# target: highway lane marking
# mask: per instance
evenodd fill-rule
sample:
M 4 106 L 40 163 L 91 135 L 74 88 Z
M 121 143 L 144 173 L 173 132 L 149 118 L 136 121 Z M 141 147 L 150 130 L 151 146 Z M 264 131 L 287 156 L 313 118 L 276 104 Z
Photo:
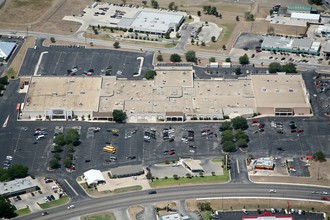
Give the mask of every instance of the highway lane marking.
M 240 172 L 238 159 L 236 160 L 237 166 L 237 172 L 239 175 Z
M 74 193 L 78 196 L 78 194 L 74 189 L 68 182 L 65 178 L 64 180 L 69 187 L 71 188 Z
M 7 127 L 8 122 L 10 115 L 8 115 L 2 127 Z

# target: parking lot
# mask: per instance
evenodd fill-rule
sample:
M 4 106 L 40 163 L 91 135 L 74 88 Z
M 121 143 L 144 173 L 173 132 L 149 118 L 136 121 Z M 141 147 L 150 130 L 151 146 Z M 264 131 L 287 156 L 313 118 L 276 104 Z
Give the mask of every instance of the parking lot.
M 39 47 L 35 50 L 30 48 L 27 53 L 27 57 L 24 61 L 19 75 L 31 75 L 35 74 L 44 76 L 48 75 L 59 76 L 75 75 L 79 76 L 84 75 L 84 76 L 99 75 L 115 75 L 120 78 L 137 79 L 141 79 L 144 77 L 144 73 L 151 69 L 152 69 L 152 53 L 142 53 L 122 51 L 97 49 L 86 49 L 80 46 L 79 47 L 71 45 L 67 46 L 57 46 L 52 46 L 48 48 L 44 47 Z M 143 57 L 143 64 L 141 74 L 139 77 L 133 77 L 133 74 L 138 73 L 141 60 L 137 59 L 139 57 Z M 39 59 L 41 59 L 39 66 L 37 66 Z

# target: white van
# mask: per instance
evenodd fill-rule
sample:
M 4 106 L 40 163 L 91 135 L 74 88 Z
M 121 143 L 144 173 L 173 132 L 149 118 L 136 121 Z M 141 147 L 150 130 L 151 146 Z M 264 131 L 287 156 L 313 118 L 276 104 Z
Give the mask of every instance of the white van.
M 45 137 L 45 135 L 39 135 L 39 137 L 38 135 L 36 139 L 38 140 L 46 138 Z

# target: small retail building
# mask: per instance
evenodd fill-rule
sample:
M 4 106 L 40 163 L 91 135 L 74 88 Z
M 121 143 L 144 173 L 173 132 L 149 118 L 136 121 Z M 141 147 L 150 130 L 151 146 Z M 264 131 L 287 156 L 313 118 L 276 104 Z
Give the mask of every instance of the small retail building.
M 4 197 L 9 197 L 17 195 L 22 194 L 29 192 L 32 192 L 38 190 L 39 187 L 38 186 L 30 176 L 27 177 L 6 182 L 0 182 L 0 195 Z
M 123 166 L 116 168 L 111 169 L 110 172 L 111 178 L 120 178 L 134 176 L 138 176 L 144 174 L 144 170 L 142 166 L 143 165 L 133 165 L 131 166 Z
M 269 212 L 264 212 L 264 213 L 258 216 L 242 216 L 242 220 L 293 220 L 293 217 L 290 215 L 276 215 Z
M 84 172 L 83 177 L 83 178 L 86 182 L 88 186 L 95 186 L 101 183 L 105 183 L 105 177 L 104 179 L 103 175 L 100 170 L 91 169 L 91 170 Z
M 159 219 L 162 220 L 190 220 L 189 216 L 183 216 L 178 213 L 170 213 L 172 214 L 168 214 L 159 216 Z
M 252 161 L 252 162 L 254 169 L 272 170 L 273 170 L 275 166 L 274 159 L 272 158 L 266 157 L 264 158 L 259 158 L 255 160 Z
M 181 162 L 183 166 L 191 172 L 193 173 L 197 173 L 204 172 L 204 170 L 202 166 L 201 167 L 200 162 L 199 160 L 195 160 L 191 158 L 187 158 L 183 159 L 180 158 L 180 162 Z

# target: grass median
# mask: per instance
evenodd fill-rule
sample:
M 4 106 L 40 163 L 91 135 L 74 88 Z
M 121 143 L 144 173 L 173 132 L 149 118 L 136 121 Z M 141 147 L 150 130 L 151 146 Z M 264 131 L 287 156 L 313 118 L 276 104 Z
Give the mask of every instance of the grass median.
M 199 184 L 218 183 L 224 183 L 229 181 L 229 172 L 226 170 L 224 170 L 224 174 L 223 175 L 209 176 L 198 176 L 186 177 L 172 178 L 168 178 L 154 179 L 153 182 L 150 182 L 150 186 L 154 188 L 157 188 L 171 186 L 185 185 L 194 184 Z
M 21 216 L 26 215 L 31 213 L 31 211 L 29 207 L 25 207 L 27 208 L 20 209 L 15 211 L 15 213 L 19 216 Z
M 83 220 L 116 220 L 115 215 L 111 212 L 103 212 L 101 213 L 97 213 L 90 215 L 84 216 L 79 219 Z
M 142 190 L 142 186 L 138 185 L 134 186 L 127 187 L 119 188 L 118 188 L 113 191 L 115 193 L 122 193 L 126 192 L 137 191 Z
M 65 197 L 62 197 L 56 200 L 45 203 L 40 204 L 38 203 L 39 206 L 43 209 L 47 209 L 53 207 L 59 206 L 65 204 L 69 202 L 69 198 L 67 196 L 63 196 Z

